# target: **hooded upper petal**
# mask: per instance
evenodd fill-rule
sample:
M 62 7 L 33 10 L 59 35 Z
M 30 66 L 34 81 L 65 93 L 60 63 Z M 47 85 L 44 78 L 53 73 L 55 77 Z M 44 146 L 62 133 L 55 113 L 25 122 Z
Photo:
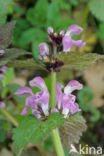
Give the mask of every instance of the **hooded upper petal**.
M 70 35 L 71 36 L 73 34 L 80 34 L 83 30 L 84 29 L 77 25 L 70 25 L 72 26 L 68 27 L 66 34 Z
M 31 80 L 29 84 L 31 85 L 29 86 L 36 87 L 42 90 L 42 91 L 47 90 L 47 88 L 44 81 L 41 77 L 36 77 L 32 80 Z
M 69 82 L 64 89 L 64 93 L 67 95 L 69 95 L 75 90 L 81 90 L 83 87 L 83 85 L 79 82 L 77 80 L 73 80 Z
M 19 96 L 24 96 L 33 95 L 33 94 L 32 90 L 28 87 L 21 87 L 23 88 L 19 88 L 16 92 L 15 94 Z

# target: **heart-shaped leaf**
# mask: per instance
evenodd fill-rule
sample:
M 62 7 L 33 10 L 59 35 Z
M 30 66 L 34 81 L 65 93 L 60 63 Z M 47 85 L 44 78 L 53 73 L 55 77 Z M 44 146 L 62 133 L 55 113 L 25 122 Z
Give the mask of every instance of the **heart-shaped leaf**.
M 98 60 L 100 59 L 104 59 L 104 55 L 100 55 L 95 53 L 83 53 L 79 52 L 81 53 L 73 52 L 69 52 L 71 53 L 66 53 L 68 54 L 64 53 L 58 54 L 57 57 L 58 59 L 64 62 L 64 66 L 62 67 L 63 69 L 66 68 L 72 69 L 80 71 L 84 69 L 85 69 L 93 64 Z
M 55 114 L 51 114 L 47 121 L 41 121 L 37 120 L 34 116 L 28 116 L 21 122 L 19 127 L 15 129 L 14 130 L 14 135 L 13 137 L 14 141 L 14 145 L 16 153 L 17 153 L 21 150 L 19 149 L 26 147 L 27 144 L 31 142 L 31 143 L 36 144 L 43 140 L 51 131 L 53 129 L 63 124 L 64 120 L 63 116 L 58 113 L 53 113 Z
M 9 46 L 11 42 L 13 32 L 14 28 L 16 22 L 14 21 L 12 22 L 11 22 L 7 24 L 0 26 L 0 48 L 4 49 L 5 48 Z
M 4 49 L 5 53 L 0 59 L 0 66 L 6 65 L 7 63 L 13 61 L 11 62 L 15 62 L 14 59 L 18 58 L 20 56 L 25 55 L 29 55 L 30 53 L 25 51 L 25 50 L 13 48 L 9 48 L 11 49 L 5 49 L 5 51 Z
M 65 146 L 69 149 L 71 144 L 78 143 L 82 134 L 86 129 L 87 128 L 85 119 L 80 115 L 79 114 L 75 114 L 71 116 L 71 118 L 70 116 L 68 120 L 65 120 L 64 124 L 61 128 L 60 126 L 60 132 L 62 139 L 63 142 Z

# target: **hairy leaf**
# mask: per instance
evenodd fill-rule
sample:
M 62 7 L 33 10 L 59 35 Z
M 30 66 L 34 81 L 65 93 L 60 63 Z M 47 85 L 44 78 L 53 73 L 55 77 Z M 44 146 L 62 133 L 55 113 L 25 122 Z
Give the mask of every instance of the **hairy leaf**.
M 5 0 L 7 1 L 3 0 L 0 0 L 0 25 L 5 23 L 6 19 L 6 14 L 8 13 L 10 6 L 10 5 L 12 1 L 13 0 Z
M 70 117 L 69 118 L 69 119 L 65 121 L 63 126 L 60 127 L 60 132 L 62 139 L 63 142 L 65 146 L 69 149 L 71 144 L 78 143 L 82 134 L 86 129 L 87 128 L 85 119 L 80 115 L 79 114 L 75 114 Z
M 4 48 L 3 49 L 9 46 L 11 42 L 13 31 L 14 27 L 16 22 L 14 21 L 12 22 L 11 22 L 7 24 L 1 26 L 0 29 L 0 48 Z
M 103 55 L 99 55 L 94 53 L 83 53 L 71 52 L 67 54 L 66 53 L 60 54 L 56 57 L 64 62 L 63 70 L 65 68 L 67 68 L 77 70 L 79 71 L 85 69 L 93 64 L 98 60 L 100 59 L 104 59 L 104 56 Z
M 23 68 L 26 68 L 38 70 L 41 69 L 39 70 L 43 70 L 47 71 L 44 66 L 42 66 L 36 63 L 34 59 L 28 59 L 24 60 L 18 60 L 12 61 L 7 64 L 8 67 Z
M 92 13 L 98 20 L 103 21 L 104 21 L 104 0 L 91 0 L 89 4 L 90 11 L 92 12 Z
M 5 53 L 3 57 L 1 58 L 0 59 L 0 66 L 6 65 L 8 62 L 15 62 L 14 59 L 19 58 L 17 57 L 28 54 L 31 54 L 27 52 L 26 51 L 21 49 L 12 48 L 10 49 L 5 49 Z
M 35 144 L 38 143 L 44 139 L 51 131 L 53 129 L 60 125 L 62 125 L 64 121 L 63 116 L 58 113 L 53 113 L 55 114 L 51 114 L 47 121 L 41 121 L 37 120 L 34 116 L 28 116 L 21 122 L 19 127 L 16 129 L 14 129 L 14 137 L 13 135 L 15 149 L 16 153 L 18 153 L 22 147 L 23 148 L 26 147 L 27 144 L 31 142 L 31 143 Z

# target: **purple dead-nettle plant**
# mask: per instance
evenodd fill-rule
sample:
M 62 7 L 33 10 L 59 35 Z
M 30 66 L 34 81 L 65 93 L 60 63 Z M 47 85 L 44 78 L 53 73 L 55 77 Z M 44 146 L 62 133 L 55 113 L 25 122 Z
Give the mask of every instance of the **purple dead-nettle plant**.
M 28 96 L 26 100 L 26 104 L 25 107 L 22 112 L 21 115 L 26 115 L 28 112 L 28 108 L 29 106 L 32 110 L 32 114 L 38 119 L 43 118 L 45 119 L 50 113 L 59 112 L 64 115 L 65 118 L 68 117 L 68 116 L 80 111 L 80 110 L 77 103 L 75 102 L 76 98 L 72 93 L 74 90 L 78 90 L 82 89 L 83 86 L 78 81 L 74 80 L 70 81 L 66 86 L 63 93 L 61 90 L 63 88 L 62 84 L 61 84 L 57 82 L 56 87 L 56 108 L 52 109 L 50 107 L 49 103 L 49 99 L 50 95 L 44 81 L 41 77 L 35 77 L 34 79 L 29 82 L 31 83 L 29 83 L 31 87 L 36 87 L 40 89 L 42 91 L 40 91 L 35 94 L 33 92 L 31 88 L 27 87 L 23 87 L 18 90 L 17 89 L 16 95 L 21 96 Z
M 39 48 L 38 46 L 39 52 L 39 59 L 44 62 L 44 65 L 45 63 L 47 69 L 50 71 L 53 69 L 53 71 L 58 72 L 60 71 L 61 66 L 65 65 L 64 64 L 64 62 L 59 60 L 58 58 L 57 60 L 57 55 L 58 53 L 62 53 L 62 51 L 65 53 L 71 52 L 70 51 L 73 46 L 76 46 L 80 48 L 84 46 L 86 43 L 81 40 L 74 40 L 72 39 L 72 35 L 76 34 L 76 35 L 80 34 L 83 30 L 82 28 L 77 25 L 73 25 L 69 27 L 65 33 L 62 29 L 59 33 L 54 32 L 54 29 L 52 27 L 48 27 L 48 31 L 47 29 L 48 35 L 48 43 L 50 44 L 44 43 L 40 43 Z M 52 52 L 51 50 L 52 48 Z

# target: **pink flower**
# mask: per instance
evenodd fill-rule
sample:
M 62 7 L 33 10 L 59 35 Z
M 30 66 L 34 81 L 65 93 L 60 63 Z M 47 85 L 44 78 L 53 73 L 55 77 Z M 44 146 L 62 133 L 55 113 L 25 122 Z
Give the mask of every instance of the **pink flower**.
M 5 103 L 2 101 L 0 101 L 0 108 L 5 108 Z
M 80 111 L 80 110 L 77 103 L 75 102 L 76 98 L 72 93 L 74 90 L 78 90 L 82 89 L 83 86 L 78 81 L 74 80 L 70 81 L 66 86 L 63 93 L 61 90 L 63 87 L 63 85 L 57 82 L 56 85 L 56 108 L 53 109 L 49 108 L 49 93 L 46 85 L 44 81 L 41 77 L 35 77 L 34 79 L 29 82 L 31 83 L 29 83 L 31 87 L 36 87 L 40 89 L 40 91 L 34 94 L 31 88 L 27 87 L 23 87 L 17 90 L 16 95 L 21 96 L 27 96 L 26 103 L 25 102 L 25 107 L 22 112 L 21 115 L 26 115 L 28 112 L 28 108 L 29 106 L 32 110 L 32 113 L 37 119 L 48 116 L 50 111 L 50 113 L 58 112 L 62 113 L 64 116 L 65 117 L 66 117 Z
M 76 25 L 73 25 L 69 27 L 66 32 L 62 40 L 63 50 L 65 52 L 69 52 L 73 45 L 74 45 L 81 48 L 82 47 L 86 44 L 86 43 L 81 40 L 78 40 L 76 41 L 71 38 L 73 34 L 79 34 L 84 30 L 82 28 Z
M 75 90 L 79 90 L 83 88 L 83 85 L 78 82 L 79 81 L 73 80 L 69 82 L 64 89 L 64 92 L 63 92 L 60 90 L 64 87 L 59 83 L 57 81 L 56 88 L 56 106 L 58 110 L 62 111 L 62 115 L 63 113 L 64 117 L 68 117 L 67 116 L 75 113 L 80 111 L 80 110 L 77 103 L 75 102 L 76 98 L 76 96 L 75 96 L 71 93 Z
M 4 73 L 9 69 L 5 66 L 0 66 L 0 79 L 3 79 L 4 77 Z
M 21 114 L 22 115 L 26 115 L 28 112 L 28 108 L 29 106 L 32 110 L 32 114 L 37 118 L 41 118 L 43 116 L 41 115 L 48 116 L 49 112 L 49 93 L 44 81 L 41 77 L 37 77 L 35 78 L 34 79 L 30 81 L 30 86 L 32 87 L 36 87 L 40 89 L 40 91 L 35 94 L 33 92 L 31 88 L 27 87 L 23 87 L 17 90 L 16 95 L 21 96 L 28 96 L 26 100 L 25 108 L 23 110 Z
M 49 57 L 49 48 L 47 44 L 45 43 L 41 43 L 38 48 L 40 53 L 39 54 L 39 59 L 42 60 L 46 59 L 47 57 L 48 55 Z

